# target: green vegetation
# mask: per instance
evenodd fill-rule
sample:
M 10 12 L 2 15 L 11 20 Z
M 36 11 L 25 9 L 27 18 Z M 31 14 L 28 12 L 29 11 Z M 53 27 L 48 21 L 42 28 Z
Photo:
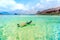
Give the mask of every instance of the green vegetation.
M 41 12 L 39 11 L 36 13 L 37 15 L 60 15 L 60 12 L 57 13 L 57 12 L 49 12 L 48 11 L 44 13 L 44 12 Z M 48 13 L 47 13 L 48 12 Z

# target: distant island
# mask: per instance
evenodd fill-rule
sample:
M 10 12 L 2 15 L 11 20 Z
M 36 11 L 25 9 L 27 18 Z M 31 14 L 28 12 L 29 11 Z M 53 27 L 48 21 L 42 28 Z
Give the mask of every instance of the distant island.
M 56 8 L 52 8 L 41 11 L 40 9 L 40 11 L 36 11 L 32 12 L 33 11 L 29 11 L 17 10 L 19 9 L 16 10 L 7 12 L 5 11 L 0 12 L 0 15 L 60 15 L 60 7 L 54 7 Z
M 60 7 L 55 7 L 57 8 L 52 8 L 41 11 L 37 11 L 37 13 L 35 14 L 40 15 L 60 15 Z

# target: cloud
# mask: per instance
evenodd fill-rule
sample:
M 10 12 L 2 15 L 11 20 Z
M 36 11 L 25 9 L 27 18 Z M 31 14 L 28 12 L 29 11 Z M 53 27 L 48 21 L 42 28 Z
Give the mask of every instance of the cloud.
M 60 0 L 40 0 L 40 2 L 43 6 L 44 5 L 45 8 L 50 8 L 60 5 Z
M 29 3 L 25 1 L 26 3 L 27 4 L 20 3 L 16 3 L 16 1 L 14 0 L 1 0 L 0 3 L 0 10 L 8 11 L 12 11 L 17 9 L 24 10 L 33 10 L 33 11 L 42 9 L 49 8 L 51 7 L 60 5 L 60 0 L 40 0 L 40 2 L 38 2 L 34 1 L 37 3 L 32 2 L 34 3 L 29 2 Z M 54 3 L 53 4 L 53 2 L 54 2 Z
M 28 10 L 28 9 L 24 4 L 20 3 L 19 4 L 17 3 L 13 0 L 8 0 L 10 1 L 6 0 L 1 0 L 0 3 L 0 10 L 4 10 L 6 11 L 10 10 L 8 11 L 13 10 L 19 9 L 22 10 Z
M 59 2 L 60 0 L 56 0 Z
M 18 3 L 20 4 L 17 3 L 13 0 L 8 0 L 10 1 L 6 0 L 1 0 L 0 3 L 0 9 L 11 10 L 21 9 L 22 10 L 29 10 L 37 7 L 38 8 L 44 8 L 44 6 L 43 5 L 39 3 L 35 3 L 33 6 L 32 3 L 22 4 L 24 3 Z
M 15 4 L 12 9 L 13 10 L 14 8 L 14 10 L 18 9 L 23 10 L 28 10 L 28 8 L 23 4 Z
M 53 0 L 46 0 L 46 2 L 55 1 Z
M 39 3 L 37 3 L 36 6 L 38 8 L 44 8 L 44 5 Z

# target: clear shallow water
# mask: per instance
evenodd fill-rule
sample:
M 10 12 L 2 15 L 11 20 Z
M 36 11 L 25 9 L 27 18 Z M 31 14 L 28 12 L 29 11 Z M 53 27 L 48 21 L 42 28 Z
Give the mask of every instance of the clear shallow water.
M 16 15 L 18 16 L 14 15 L 16 16 L 10 15 L 11 16 L 7 15 L 3 15 L 5 16 L 0 16 L 0 40 L 60 40 L 60 16 L 46 16 L 40 15 L 41 16 L 34 15 L 36 16 L 30 15 L 31 16 L 27 15 Z M 33 21 L 32 24 L 28 25 L 24 27 L 19 27 L 18 29 L 17 24 L 19 23 L 21 25 L 29 21 L 32 20 Z M 36 25 L 33 25 L 34 24 Z

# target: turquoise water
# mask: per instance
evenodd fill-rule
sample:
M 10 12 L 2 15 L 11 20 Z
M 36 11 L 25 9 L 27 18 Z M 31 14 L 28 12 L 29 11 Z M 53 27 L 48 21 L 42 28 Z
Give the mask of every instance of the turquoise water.
M 16 16 L 10 15 L 4 15 L 2 16 L 1 14 L 0 19 L 0 40 L 60 40 L 60 16 L 48 16 L 38 15 L 40 16 L 36 15 L 35 16 L 33 15 L 29 15 L 31 16 L 27 15 L 14 15 Z M 23 24 L 30 21 L 31 19 L 32 21 L 32 23 L 31 24 L 24 27 L 22 27 Z M 21 27 L 18 28 L 17 25 L 18 24 L 22 25 L 21 26 Z

